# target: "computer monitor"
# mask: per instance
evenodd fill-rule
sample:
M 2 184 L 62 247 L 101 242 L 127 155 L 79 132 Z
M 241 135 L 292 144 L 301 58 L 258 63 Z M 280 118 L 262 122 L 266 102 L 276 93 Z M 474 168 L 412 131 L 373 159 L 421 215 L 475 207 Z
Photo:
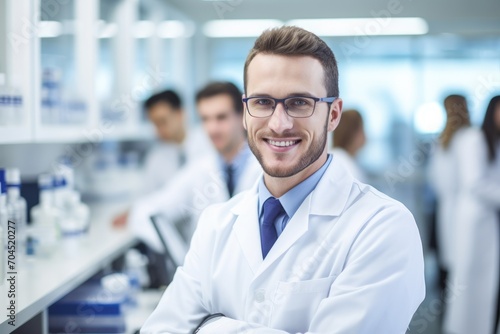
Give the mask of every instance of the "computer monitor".
M 162 215 L 161 214 L 157 214 L 150 217 L 150 219 L 159 237 L 164 248 L 164 252 L 166 257 L 173 262 L 174 266 L 177 267 L 183 264 L 185 256 L 189 248 L 188 244 L 184 239 L 179 231 L 176 227 L 174 222 L 172 222 Z

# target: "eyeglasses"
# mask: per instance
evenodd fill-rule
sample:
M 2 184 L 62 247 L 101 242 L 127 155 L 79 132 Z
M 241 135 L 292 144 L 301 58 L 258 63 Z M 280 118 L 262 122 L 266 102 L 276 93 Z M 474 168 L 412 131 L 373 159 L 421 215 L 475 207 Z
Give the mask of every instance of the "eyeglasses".
M 293 118 L 306 118 L 312 116 L 317 102 L 324 102 L 331 103 L 335 101 L 338 97 L 325 97 L 323 98 L 295 96 L 297 97 L 289 97 L 282 99 L 278 99 L 270 97 L 260 97 L 255 97 L 242 98 L 242 100 L 246 105 L 248 112 L 252 117 L 259 118 L 263 118 L 270 117 L 274 112 L 278 103 L 283 103 L 286 113 Z

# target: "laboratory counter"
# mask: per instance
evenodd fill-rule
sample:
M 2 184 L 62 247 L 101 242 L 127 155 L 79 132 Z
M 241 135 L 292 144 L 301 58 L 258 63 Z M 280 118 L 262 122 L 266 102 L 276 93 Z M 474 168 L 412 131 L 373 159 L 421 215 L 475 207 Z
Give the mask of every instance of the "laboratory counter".
M 48 333 L 48 323 L 47 310 L 49 306 L 83 283 L 137 243 L 137 239 L 126 229 L 112 229 L 108 215 L 103 215 L 98 219 L 93 220 L 87 235 L 65 238 L 58 243 L 50 257 L 26 257 L 23 262 L 16 264 L 21 268 L 14 270 L 18 274 L 6 276 L 15 276 L 15 299 L 8 297 L 11 286 L 5 279 L 0 289 L 0 304 L 2 312 L 0 320 L 0 333 L 9 333 L 16 329 L 16 333 Z M 10 325 L 9 310 L 8 310 L 11 300 L 15 300 L 15 327 Z

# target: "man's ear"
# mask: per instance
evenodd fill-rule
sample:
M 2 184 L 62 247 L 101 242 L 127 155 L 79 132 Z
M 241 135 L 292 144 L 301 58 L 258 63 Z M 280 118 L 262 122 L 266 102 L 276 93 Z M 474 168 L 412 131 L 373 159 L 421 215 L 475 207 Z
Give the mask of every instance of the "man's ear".
M 246 117 L 246 105 L 242 100 L 243 108 L 243 118 L 242 116 L 243 126 L 246 131 L 247 130 Z M 242 94 L 242 99 L 246 97 L 246 95 L 244 94 Z
M 337 98 L 331 105 L 330 108 L 328 122 L 328 131 L 330 132 L 336 129 L 340 121 L 341 117 L 343 102 L 341 98 Z

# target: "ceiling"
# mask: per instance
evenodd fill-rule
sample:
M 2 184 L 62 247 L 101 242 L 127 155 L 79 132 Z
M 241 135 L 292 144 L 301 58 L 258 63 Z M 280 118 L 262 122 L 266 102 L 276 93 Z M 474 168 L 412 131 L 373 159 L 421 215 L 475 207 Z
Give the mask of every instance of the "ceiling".
M 284 21 L 302 18 L 352 18 L 361 17 L 365 18 L 386 16 L 397 17 L 421 17 L 427 20 L 430 34 L 449 33 L 468 35 L 500 35 L 500 0 L 480 0 L 476 1 L 466 0 L 364 0 L 346 1 L 324 0 L 240 0 L 218 1 L 188 0 L 164 0 L 176 7 L 198 22 L 219 19 L 276 19 Z

